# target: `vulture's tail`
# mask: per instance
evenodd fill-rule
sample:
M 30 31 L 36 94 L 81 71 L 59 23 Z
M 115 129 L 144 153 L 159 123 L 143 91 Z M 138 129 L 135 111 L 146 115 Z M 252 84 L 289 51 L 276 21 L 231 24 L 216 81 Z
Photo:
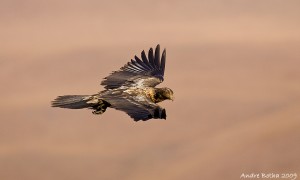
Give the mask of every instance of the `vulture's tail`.
M 56 107 L 72 109 L 81 109 L 85 108 L 94 109 L 93 113 L 96 114 L 101 114 L 105 112 L 107 107 L 111 106 L 110 105 L 109 103 L 101 99 L 100 99 L 95 95 L 66 95 L 62 96 L 59 96 L 51 102 L 52 107 Z

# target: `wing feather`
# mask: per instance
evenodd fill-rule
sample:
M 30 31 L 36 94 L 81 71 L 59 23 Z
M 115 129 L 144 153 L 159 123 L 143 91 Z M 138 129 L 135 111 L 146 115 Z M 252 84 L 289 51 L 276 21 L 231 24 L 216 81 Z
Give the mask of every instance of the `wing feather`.
M 110 107 L 124 112 L 126 113 L 132 118 L 136 121 L 142 120 L 145 121 L 153 118 L 156 119 L 166 119 L 166 114 L 165 109 L 162 108 L 158 105 L 154 103 L 149 101 L 146 97 L 140 95 L 134 96 L 127 94 L 123 92 L 123 93 L 115 95 L 114 93 L 109 94 L 102 96 L 106 101 L 110 102 L 111 106 Z M 138 96 L 140 98 L 134 98 Z
M 112 72 L 109 76 L 105 77 L 101 84 L 107 89 L 112 89 L 124 86 L 132 87 L 136 86 L 153 87 L 160 83 L 164 80 L 164 75 L 166 59 L 166 51 L 164 50 L 160 61 L 160 45 L 157 45 L 154 54 L 151 47 L 148 53 L 148 59 L 144 51 L 141 52 L 141 59 L 136 56 L 129 62 L 124 66 L 120 68 L 120 70 Z
M 160 45 L 157 45 L 156 49 L 155 50 L 155 55 L 154 62 L 157 70 L 158 69 L 160 68 Z
M 149 63 L 152 65 L 153 69 L 155 69 L 154 57 L 153 50 L 154 49 L 150 48 L 148 54 Z
M 161 68 L 160 68 L 163 73 L 165 70 L 166 56 L 166 50 L 165 48 L 162 54 L 161 63 Z
M 143 71 L 148 70 L 146 69 L 141 65 L 137 63 L 137 62 L 132 59 L 131 60 L 131 67 L 135 68 L 136 70 Z
M 151 70 L 151 67 L 150 67 L 136 56 L 135 57 L 136 62 L 146 70 Z
M 144 49 L 141 54 L 142 59 L 143 61 L 148 67 L 153 68 L 149 62 L 146 55 Z

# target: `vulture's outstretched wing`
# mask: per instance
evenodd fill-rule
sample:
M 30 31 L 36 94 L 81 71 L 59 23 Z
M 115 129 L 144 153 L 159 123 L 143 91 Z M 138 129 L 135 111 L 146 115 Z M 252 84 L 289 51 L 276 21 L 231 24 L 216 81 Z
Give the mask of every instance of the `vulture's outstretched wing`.
M 112 105 L 109 107 L 125 112 L 132 118 L 136 121 L 142 120 L 145 121 L 152 118 L 157 119 L 166 119 L 166 111 L 158 105 L 150 101 L 143 95 L 138 95 L 132 96 L 128 94 L 126 96 L 124 93 L 116 94 L 118 93 L 114 94 L 105 95 L 102 97 Z
M 160 45 L 157 45 L 156 49 L 154 54 L 151 47 L 148 53 L 148 58 L 143 50 L 141 54 L 141 59 L 136 56 L 133 61 L 133 59 L 120 69 L 120 70 L 112 72 L 109 76 L 105 77 L 101 84 L 105 86 L 105 89 L 113 89 L 118 88 L 122 86 L 131 87 L 154 87 L 160 83 L 164 80 L 164 76 L 166 57 L 166 52 L 165 48 L 160 59 L 160 56 Z

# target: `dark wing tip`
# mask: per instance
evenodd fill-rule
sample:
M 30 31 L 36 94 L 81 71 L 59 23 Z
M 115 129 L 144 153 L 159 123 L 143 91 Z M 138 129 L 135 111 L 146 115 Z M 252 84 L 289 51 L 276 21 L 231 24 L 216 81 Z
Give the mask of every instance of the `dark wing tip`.
M 166 49 L 164 49 L 162 55 L 160 69 L 164 75 L 166 60 Z
M 167 110 L 163 109 L 161 114 L 161 118 L 166 120 L 166 111 Z
M 166 55 L 166 48 L 164 48 L 162 55 Z
M 157 69 L 160 69 L 160 47 L 159 43 L 156 47 L 155 51 L 155 55 L 154 62 Z
M 149 62 L 152 66 L 152 67 L 156 68 L 155 67 L 154 59 L 153 48 L 150 48 L 148 52 L 148 56 Z
M 160 49 L 160 45 L 159 43 L 156 47 L 156 49 Z

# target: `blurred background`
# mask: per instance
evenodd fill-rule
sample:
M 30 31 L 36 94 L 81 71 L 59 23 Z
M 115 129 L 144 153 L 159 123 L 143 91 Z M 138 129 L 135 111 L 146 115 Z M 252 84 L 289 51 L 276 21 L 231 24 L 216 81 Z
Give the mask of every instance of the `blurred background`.
M 192 1 L 134 0 L 122 1 L 72 0 L 0 0 L 0 82 L 1 86 L 0 121 L 0 179 L 7 180 L 58 180 L 63 179 L 116 180 L 147 180 L 160 179 L 164 180 L 201 179 L 211 180 L 220 179 L 240 179 L 241 173 L 296 173 L 300 174 L 300 131 L 300 32 L 300 1 L 294 0 L 225 0 L 196 0 Z M 175 93 L 175 100 L 161 103 L 167 110 L 167 120 L 152 120 L 145 122 L 134 122 L 125 113 L 111 109 L 101 116 L 94 116 L 90 110 L 69 110 L 50 107 L 50 103 L 57 95 L 76 94 L 92 94 L 104 89 L 100 85 L 101 80 L 112 71 L 118 69 L 144 49 L 155 47 L 158 43 L 167 50 L 167 61 L 164 86 L 172 88 Z

